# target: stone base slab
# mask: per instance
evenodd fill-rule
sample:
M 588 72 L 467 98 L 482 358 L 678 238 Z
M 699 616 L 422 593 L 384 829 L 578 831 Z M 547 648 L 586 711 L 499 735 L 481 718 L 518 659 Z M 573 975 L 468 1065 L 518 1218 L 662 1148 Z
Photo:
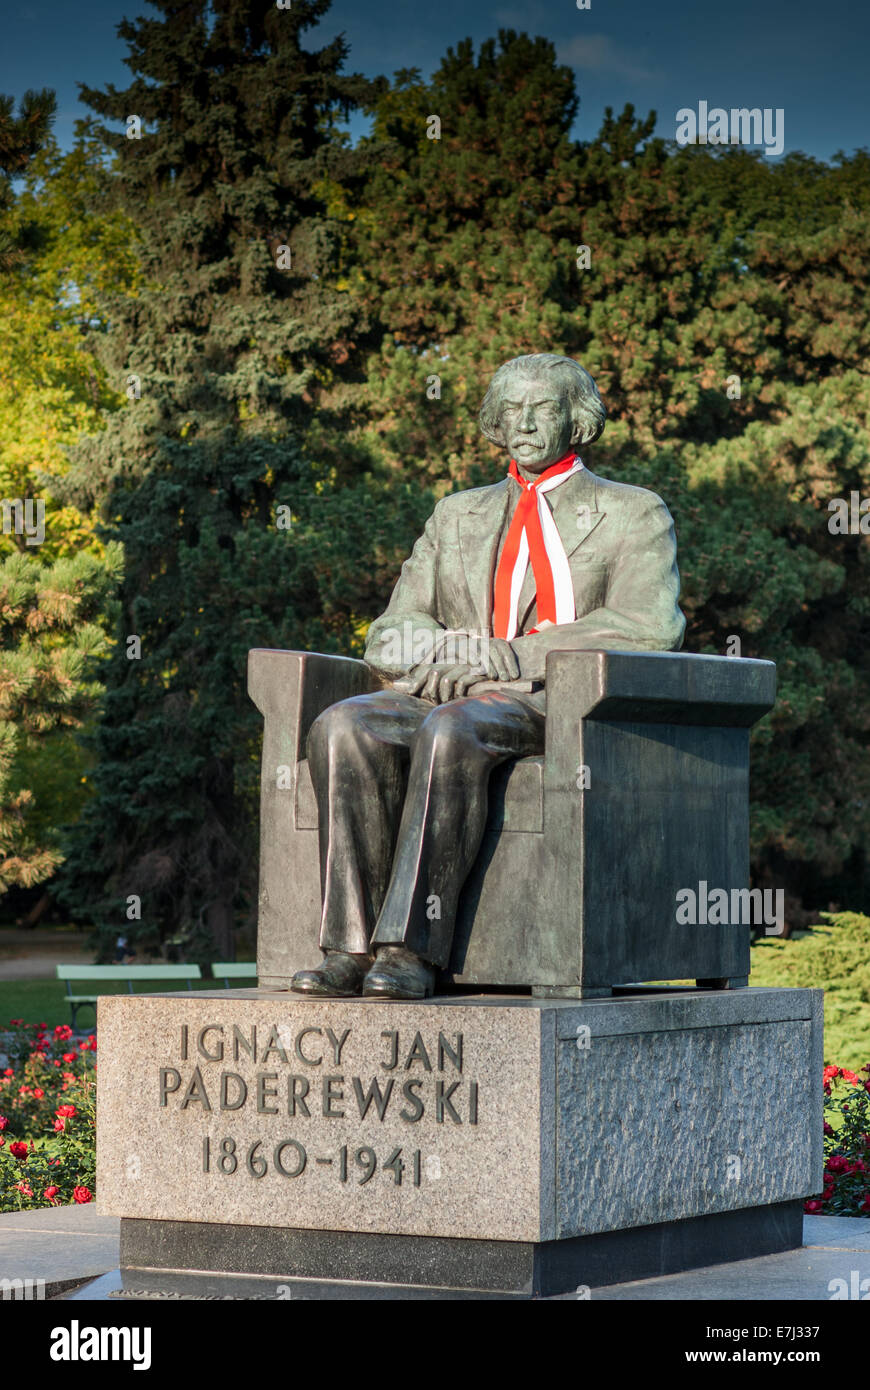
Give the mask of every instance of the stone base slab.
M 631 1281 L 682 1272 L 694 1268 L 776 1253 L 801 1246 L 803 1213 L 801 1202 L 789 1202 L 640 1228 L 549 1242 L 520 1242 L 230 1226 L 218 1224 L 124 1219 L 121 1223 L 121 1271 L 124 1284 L 132 1289 L 160 1291 L 168 1274 L 194 1269 L 201 1275 L 258 1275 L 262 1279 L 327 1284 L 361 1284 L 487 1292 L 544 1297 Z M 271 1289 L 259 1297 L 280 1296 Z M 292 1285 L 282 1296 L 293 1298 Z
M 347 1233 L 536 1245 L 796 1202 L 820 1189 L 822 1172 L 822 991 L 753 988 L 715 992 L 664 989 L 582 1002 L 503 996 L 448 996 L 425 1001 L 320 1000 L 255 990 L 105 997 L 99 1002 L 98 1191 L 103 1212 L 142 1221 L 246 1229 Z

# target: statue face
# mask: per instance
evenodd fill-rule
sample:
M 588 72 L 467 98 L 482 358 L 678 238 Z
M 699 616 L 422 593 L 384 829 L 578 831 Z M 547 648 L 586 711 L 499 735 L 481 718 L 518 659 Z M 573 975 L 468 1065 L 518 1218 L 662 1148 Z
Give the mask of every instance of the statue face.
M 539 474 L 567 453 L 572 445 L 573 422 L 567 395 L 559 381 L 559 373 L 549 372 L 546 378 L 526 375 L 514 375 L 505 388 L 499 411 L 499 422 L 508 452 L 522 470 L 529 474 Z

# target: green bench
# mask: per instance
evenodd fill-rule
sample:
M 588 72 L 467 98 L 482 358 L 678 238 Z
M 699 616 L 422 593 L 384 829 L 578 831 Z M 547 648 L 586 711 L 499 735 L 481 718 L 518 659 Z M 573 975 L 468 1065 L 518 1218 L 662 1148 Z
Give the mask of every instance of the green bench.
M 240 980 L 257 979 L 257 967 L 256 962 L 218 962 L 212 964 L 212 970 L 215 980 L 224 979 L 226 987 L 230 988 L 230 980 Z
M 199 965 L 69 965 L 57 964 L 56 969 L 56 979 L 66 982 L 67 997 L 72 1013 L 72 1026 L 75 1030 L 78 1009 L 85 1005 L 93 1008 L 96 1015 L 97 994 L 73 994 L 71 986 L 73 981 L 96 981 L 127 980 L 129 993 L 134 994 L 134 981 L 186 980 L 188 989 L 192 988 L 192 981 L 202 979 Z

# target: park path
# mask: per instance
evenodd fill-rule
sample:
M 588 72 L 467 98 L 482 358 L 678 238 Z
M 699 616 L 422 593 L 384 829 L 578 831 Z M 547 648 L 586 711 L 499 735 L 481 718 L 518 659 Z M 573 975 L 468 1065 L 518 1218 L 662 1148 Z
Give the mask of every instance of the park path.
M 10 981 L 28 979 L 55 979 L 55 966 L 59 964 L 93 963 L 94 951 L 87 944 L 87 933 L 63 933 L 46 929 L 0 931 L 0 980 Z

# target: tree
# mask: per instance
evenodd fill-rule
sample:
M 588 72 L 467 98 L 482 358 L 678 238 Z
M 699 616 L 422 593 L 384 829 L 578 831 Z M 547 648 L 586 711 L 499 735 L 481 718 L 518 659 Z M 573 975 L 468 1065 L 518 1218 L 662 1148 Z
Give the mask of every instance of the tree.
M 357 640 L 367 589 L 365 519 L 373 513 L 373 491 L 345 437 L 355 409 L 364 318 L 343 287 L 345 226 L 328 207 L 329 188 L 352 190 L 364 167 L 339 128 L 340 117 L 372 88 L 361 78 L 341 74 L 347 48 L 342 39 L 309 53 L 300 38 L 326 12 L 329 0 L 302 0 L 283 11 L 267 0 L 196 0 L 182 7 L 159 0 L 160 18 L 120 24 L 135 79 L 125 91 L 84 89 L 84 97 L 99 116 L 125 125 L 121 135 L 93 122 L 89 130 L 115 154 L 118 207 L 135 219 L 143 282 L 134 294 L 104 300 L 110 328 L 99 343 L 109 381 L 128 392 L 127 403 L 73 453 L 73 469 L 58 485 L 67 500 L 99 511 L 104 533 L 122 541 L 126 565 L 117 645 L 109 665 L 103 715 L 95 737 L 95 793 L 70 837 L 60 888 L 71 909 L 107 933 L 116 928 L 131 894 L 142 901 L 142 939 L 185 933 L 199 952 L 232 955 L 235 913 L 249 907 L 256 880 L 257 715 L 245 692 L 245 660 L 251 645 L 311 646 L 334 651 Z
M 0 563 L 0 895 L 12 886 L 29 887 L 47 880 L 62 861 L 51 828 L 32 814 L 34 796 L 21 769 L 27 768 L 28 756 L 48 751 L 50 760 L 63 756 L 63 746 L 52 734 L 81 727 L 85 715 L 91 710 L 100 687 L 93 677 L 95 659 L 104 654 L 108 646 L 101 619 L 121 574 L 121 550 L 116 544 L 100 559 L 84 554 L 43 566 L 27 555 L 15 554 Z
M 95 176 L 83 150 L 62 159 L 47 130 L 54 104 L 52 93 L 26 94 L 18 121 L 11 120 L 11 98 L 0 99 L 0 166 L 25 180 L 17 196 L 1 186 L 0 261 L 0 495 L 4 500 L 0 546 L 0 897 L 9 889 L 46 883 L 60 862 L 59 825 L 75 816 L 85 793 L 85 763 L 73 736 L 92 713 L 98 691 L 99 658 L 107 652 L 106 618 L 120 571 L 119 547 L 104 548 L 80 513 L 58 505 L 40 486 L 40 469 L 64 466 L 63 447 L 98 422 L 99 376 L 83 349 L 77 316 L 89 313 L 88 283 L 107 268 L 106 224 L 100 218 Z M 124 266 L 113 256 L 115 277 L 124 276 Z
M 46 88 L 38 92 L 29 89 L 21 100 L 18 117 L 13 114 L 14 97 L 0 95 L 0 274 L 7 272 L 15 265 L 27 240 L 27 228 L 22 229 L 21 240 L 12 235 L 5 221 L 14 197 L 11 181 L 24 173 L 34 156 L 47 140 L 56 106 L 55 94 Z

